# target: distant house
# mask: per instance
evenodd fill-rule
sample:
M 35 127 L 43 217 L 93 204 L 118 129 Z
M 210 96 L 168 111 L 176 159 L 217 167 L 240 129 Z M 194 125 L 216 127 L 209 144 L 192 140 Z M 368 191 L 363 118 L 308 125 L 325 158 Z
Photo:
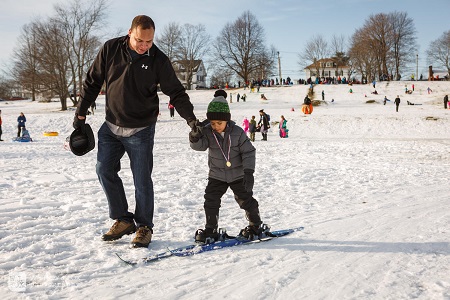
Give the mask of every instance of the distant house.
M 191 89 L 206 88 L 206 80 L 207 74 L 202 60 L 193 60 L 193 72 L 192 76 Z M 187 79 L 188 73 L 186 72 L 188 68 L 190 61 L 186 60 L 176 60 L 178 61 L 173 61 L 173 65 L 178 78 L 185 88 L 188 88 Z
M 310 78 L 314 81 L 317 77 L 322 78 L 329 78 L 327 77 L 333 78 L 344 77 L 349 78 L 349 72 L 350 68 L 345 65 L 340 65 L 338 66 L 335 58 L 325 58 L 317 61 L 317 62 L 310 65 L 304 68 L 306 74 L 306 78 Z M 319 74 L 317 74 L 317 69 L 319 69 Z

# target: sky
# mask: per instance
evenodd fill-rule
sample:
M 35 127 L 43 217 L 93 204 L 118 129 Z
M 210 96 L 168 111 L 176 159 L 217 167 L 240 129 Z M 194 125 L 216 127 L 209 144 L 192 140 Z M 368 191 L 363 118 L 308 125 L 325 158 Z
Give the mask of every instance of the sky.
M 430 42 L 440 37 L 444 31 L 450 30 L 448 20 L 450 0 L 394 0 L 344 0 L 300 1 L 296 0 L 272 1 L 249 0 L 241 1 L 232 0 L 224 2 L 198 0 L 184 1 L 178 0 L 166 1 L 144 0 L 110 0 L 105 27 L 110 34 L 105 34 L 105 41 L 112 37 L 111 33 L 122 32 L 126 33 L 134 16 L 145 13 L 154 19 L 156 26 L 156 39 L 159 30 L 169 23 L 173 22 L 205 25 L 208 32 L 214 40 L 226 24 L 234 21 L 245 11 L 249 10 L 255 15 L 265 31 L 265 39 L 268 45 L 274 45 L 280 53 L 282 78 L 289 76 L 293 79 L 304 78 L 304 72 L 300 70 L 298 55 L 304 49 L 307 42 L 316 35 L 321 35 L 329 42 L 333 35 L 343 35 L 349 39 L 356 29 L 361 28 L 371 14 L 395 12 L 407 12 L 409 17 L 413 19 L 417 32 L 418 51 L 419 61 L 418 65 L 419 73 L 427 74 L 428 65 L 425 55 Z M 53 4 L 66 3 L 71 0 L 0 0 L 0 69 L 5 70 L 10 64 L 22 27 L 37 18 L 44 18 L 54 14 Z M 411 72 L 415 72 L 416 64 L 411 66 Z

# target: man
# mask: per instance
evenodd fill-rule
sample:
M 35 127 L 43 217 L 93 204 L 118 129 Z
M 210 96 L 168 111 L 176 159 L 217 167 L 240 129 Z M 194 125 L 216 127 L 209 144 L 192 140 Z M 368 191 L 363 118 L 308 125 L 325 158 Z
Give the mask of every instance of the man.
M 150 17 L 143 15 L 134 17 L 127 36 L 119 37 L 107 41 L 101 49 L 86 76 L 74 120 L 74 128 L 84 128 L 87 110 L 96 99 L 104 82 L 106 86 L 105 108 L 106 120 L 98 132 L 98 148 L 96 170 L 100 182 L 108 200 L 110 218 L 116 220 L 113 226 L 102 238 L 106 241 L 116 240 L 127 234 L 137 233 L 131 244 L 135 247 L 147 247 L 151 240 L 153 231 L 154 193 L 151 175 L 153 167 L 153 151 L 155 129 L 159 108 L 159 100 L 156 87 L 160 85 L 161 91 L 170 97 L 170 103 L 174 105 L 179 115 L 185 119 L 194 132 L 197 128 L 198 124 L 188 95 L 176 76 L 170 61 L 153 43 L 156 26 Z M 136 206 L 134 214 L 128 211 L 128 205 L 123 185 L 118 173 L 121 167 L 120 160 L 126 152 L 129 157 L 134 181 Z
M 445 95 L 444 98 L 444 109 L 447 109 L 448 103 L 448 95 Z

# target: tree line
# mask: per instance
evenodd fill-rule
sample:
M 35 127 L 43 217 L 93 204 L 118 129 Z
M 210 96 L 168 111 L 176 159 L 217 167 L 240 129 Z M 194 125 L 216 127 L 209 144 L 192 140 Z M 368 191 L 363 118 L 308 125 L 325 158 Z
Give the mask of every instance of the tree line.
M 320 34 L 313 36 L 306 44 L 304 49 L 299 55 L 299 65 L 304 68 L 308 66 L 311 71 L 320 76 L 325 68 L 324 59 L 331 58 L 337 74 L 340 67 L 345 66 L 349 68 L 349 75 L 358 74 L 366 81 L 373 80 L 400 80 L 402 76 L 415 61 L 417 56 L 417 34 L 413 19 L 409 17 L 406 12 L 377 13 L 368 17 L 362 27 L 356 29 L 348 40 L 342 35 L 333 35 L 330 43 Z M 430 65 L 435 64 L 439 67 L 443 67 L 450 73 L 449 59 L 450 55 L 450 31 L 446 31 L 436 40 L 431 43 L 427 51 L 427 60 Z
M 72 105 L 76 105 L 84 76 L 105 40 L 98 33 L 104 25 L 107 14 L 107 0 L 97 0 L 84 2 L 74 0 L 65 4 L 54 5 L 54 15 L 46 19 L 35 20 L 23 26 L 13 59 L 13 67 L 9 72 L 11 79 L 0 78 L 0 98 L 6 98 L 15 94 L 18 86 L 29 90 L 34 101 L 39 94 L 49 99 L 57 95 L 60 99 L 62 111 L 67 109 L 67 99 L 72 100 Z M 250 11 L 244 11 L 237 19 L 226 24 L 215 39 L 208 34 L 204 25 L 182 24 L 172 22 L 156 32 L 155 44 L 167 55 L 172 62 L 183 66 L 187 88 L 190 89 L 194 80 L 196 61 L 203 60 L 208 64 L 208 76 L 211 85 L 223 86 L 235 80 L 245 82 L 272 77 L 277 65 L 275 46 L 267 47 L 264 28 Z M 332 37 L 330 44 L 319 34 L 307 41 L 304 49 L 299 49 L 299 68 L 301 72 L 307 65 L 312 65 L 317 74 L 321 74 L 319 60 L 332 57 L 336 69 L 345 65 L 349 67 L 351 75 L 357 73 L 370 80 L 385 77 L 395 80 L 400 80 L 402 74 L 414 60 L 417 52 L 416 32 L 413 20 L 404 12 L 371 14 L 361 28 L 356 29 L 349 39 L 342 35 Z M 430 62 L 435 62 L 449 70 L 450 31 L 446 31 L 441 37 L 431 43 L 427 53 Z

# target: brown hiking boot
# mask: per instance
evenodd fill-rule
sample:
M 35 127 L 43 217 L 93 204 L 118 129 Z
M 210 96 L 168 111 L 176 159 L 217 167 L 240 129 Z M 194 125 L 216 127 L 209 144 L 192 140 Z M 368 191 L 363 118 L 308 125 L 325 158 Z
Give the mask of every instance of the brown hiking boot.
M 146 226 L 142 226 L 137 229 L 135 237 L 131 243 L 132 244 L 134 248 L 143 247 L 148 247 L 148 246 L 151 241 L 153 230 Z
M 131 234 L 135 232 L 136 231 L 136 227 L 134 223 L 135 222 L 130 223 L 125 221 L 117 220 L 116 221 L 112 226 L 108 232 L 101 237 L 105 241 L 111 241 L 119 239 L 123 236 L 127 234 Z

